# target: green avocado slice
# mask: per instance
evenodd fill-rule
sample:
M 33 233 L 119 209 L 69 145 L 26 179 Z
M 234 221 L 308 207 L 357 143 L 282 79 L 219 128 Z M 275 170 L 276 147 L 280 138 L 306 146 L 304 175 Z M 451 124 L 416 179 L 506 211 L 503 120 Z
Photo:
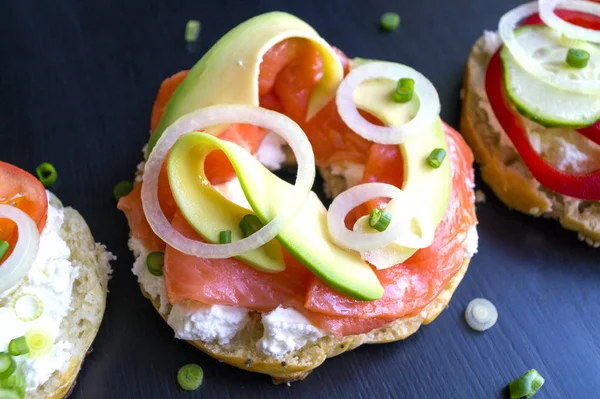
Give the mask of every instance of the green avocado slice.
M 167 162 L 169 181 L 177 204 L 188 221 L 199 234 L 216 242 L 219 230 L 232 230 L 233 239 L 241 237 L 238 227 L 239 222 L 247 210 L 241 211 L 214 190 L 207 182 L 201 166 L 197 166 L 208 153 L 215 149 L 222 150 L 232 163 L 248 202 L 262 222 L 266 224 L 286 207 L 287 200 L 293 189 L 292 185 L 276 176 L 244 149 L 236 144 L 219 139 L 207 133 L 192 132 L 181 136 L 172 148 Z M 295 257 L 324 282 L 336 290 L 355 299 L 367 301 L 379 299 L 385 291 L 370 266 L 360 258 L 358 253 L 340 248 L 331 241 L 328 230 L 326 208 L 312 191 L 299 215 L 277 236 L 277 240 Z M 262 247 L 252 252 L 254 257 L 251 266 L 264 269 L 269 260 L 267 251 Z
M 295 16 L 282 12 L 271 12 L 254 17 L 237 26 L 220 39 L 194 66 L 168 102 L 161 120 L 149 142 L 149 154 L 165 129 L 183 115 L 198 109 L 217 104 L 241 104 L 259 106 L 258 81 L 261 61 L 265 53 L 277 43 L 290 38 L 304 38 L 309 40 L 316 46 L 323 60 L 323 76 L 312 93 L 307 112 L 307 119 L 311 118 L 333 98 L 338 87 L 343 78 L 343 68 L 334 50 L 318 34 L 312 27 Z M 217 136 L 225 127 L 221 126 L 206 131 Z
M 427 236 L 433 237 L 435 230 L 441 221 L 449 203 L 452 183 L 449 158 L 445 160 L 438 169 L 434 169 L 425 162 L 432 150 L 442 147 L 448 154 L 448 149 L 441 121 L 437 120 L 430 128 L 425 130 L 416 138 L 400 145 L 404 163 L 404 181 L 401 189 L 408 195 L 410 206 L 406 211 L 413 213 L 411 229 L 414 234 L 420 237 Z M 354 100 L 357 107 L 375 116 L 387 126 L 396 126 L 407 122 L 415 116 L 420 106 L 419 98 L 415 95 L 410 102 L 400 104 L 393 101 L 393 94 L 397 83 L 387 79 L 374 79 L 363 82 L 354 93 Z M 411 248 L 393 243 L 383 248 L 363 254 L 370 263 L 390 266 L 403 262 L 415 253 L 419 248 Z M 360 219 L 355 226 L 358 231 L 369 231 L 367 216 Z M 371 60 L 358 59 L 351 63 L 355 68 Z
M 209 140 L 198 140 L 193 133 L 181 137 L 173 146 L 167 159 L 167 167 L 169 182 L 173 195 L 183 215 L 198 234 L 211 243 L 219 243 L 219 233 L 230 229 L 232 241 L 240 240 L 244 237 L 238 225 L 244 216 L 253 212 L 227 200 L 215 189 L 211 185 L 204 172 L 204 161 L 207 155 L 220 147 Z M 257 270 L 272 273 L 277 273 L 286 269 L 281 248 L 278 242 L 274 240 L 259 248 L 236 257 Z

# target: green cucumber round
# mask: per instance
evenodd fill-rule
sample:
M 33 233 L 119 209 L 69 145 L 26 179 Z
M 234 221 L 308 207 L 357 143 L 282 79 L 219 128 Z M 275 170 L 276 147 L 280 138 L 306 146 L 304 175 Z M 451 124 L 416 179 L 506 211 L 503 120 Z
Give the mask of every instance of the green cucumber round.
M 504 69 L 505 85 L 508 97 L 520 113 L 537 123 L 547 127 L 557 127 L 578 128 L 591 125 L 600 119 L 600 96 L 580 94 L 560 89 L 536 77 L 521 67 L 505 46 L 501 52 Z M 587 67 L 580 69 L 571 67 L 565 62 L 567 50 L 575 44 L 564 39 L 560 33 L 545 26 L 525 26 L 518 29 L 515 34 L 519 43 L 527 53 L 531 54 L 532 60 L 541 64 L 545 68 L 557 74 L 563 74 L 575 79 L 600 79 L 600 47 L 589 43 L 580 42 L 576 44 L 578 48 L 583 48 L 589 52 L 591 56 Z

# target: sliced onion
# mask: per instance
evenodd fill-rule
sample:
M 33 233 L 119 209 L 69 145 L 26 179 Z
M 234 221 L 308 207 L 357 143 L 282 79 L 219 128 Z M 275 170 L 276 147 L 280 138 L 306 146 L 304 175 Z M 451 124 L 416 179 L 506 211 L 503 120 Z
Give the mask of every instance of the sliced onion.
M 537 2 L 530 2 L 515 8 L 507 13 L 500 19 L 499 26 L 499 33 L 505 45 L 520 65 L 537 78 L 546 82 L 558 88 L 568 91 L 586 94 L 600 94 L 600 81 L 594 80 L 585 80 L 564 78 L 544 68 L 532 59 L 519 44 L 514 32 L 522 20 L 532 14 L 538 11 L 538 6 Z M 570 9 L 574 8 L 568 1 L 565 5 L 561 5 L 561 8 Z
M 474 330 L 482 332 L 490 328 L 497 323 L 498 313 L 496 307 L 489 300 L 482 298 L 474 298 L 468 305 L 465 311 L 465 318 L 468 325 Z
M 0 266 L 0 293 L 4 292 L 15 286 L 24 279 L 36 258 L 39 246 L 40 236 L 35 222 L 26 213 L 15 207 L 8 205 L 0 205 L 0 219 L 10 219 L 16 223 L 18 231 L 18 240 L 11 254 Z
M 197 110 L 180 118 L 165 130 L 146 163 L 142 189 L 142 202 L 146 217 L 155 234 L 169 245 L 184 253 L 204 258 L 229 258 L 256 249 L 275 238 L 300 211 L 309 194 L 315 178 L 315 160 L 311 145 L 302 129 L 294 122 L 283 114 L 257 107 L 242 105 L 216 105 Z M 186 133 L 205 129 L 214 125 L 235 123 L 252 124 L 269 130 L 279 135 L 287 142 L 294 153 L 298 164 L 297 175 L 294 188 L 286 202 L 288 204 L 285 212 L 278 215 L 257 232 L 241 240 L 228 244 L 210 244 L 187 238 L 173 228 L 160 208 L 158 197 L 158 181 L 160 172 L 168 152 L 180 136 Z
M 394 206 L 401 211 L 407 204 L 407 199 L 405 193 L 395 186 L 383 183 L 365 183 L 353 187 L 343 192 L 336 197 L 328 209 L 327 218 L 329 233 L 336 244 L 347 249 L 363 252 L 382 248 L 405 235 L 409 232 L 409 212 L 393 212 L 390 225 L 383 232 L 363 233 L 352 231 L 346 228 L 345 221 L 346 216 L 351 210 L 367 201 L 377 198 L 391 198 L 390 203 L 394 202 Z
M 600 43 L 600 31 L 579 26 L 566 21 L 559 17 L 553 12 L 559 3 L 561 8 L 577 11 L 600 16 L 600 4 L 582 0 L 539 0 L 539 10 L 540 16 L 546 25 L 564 34 L 571 39 L 577 39 L 596 43 Z
M 348 127 L 367 140 L 383 144 L 399 144 L 403 143 L 419 134 L 423 130 L 429 128 L 438 116 L 441 108 L 438 94 L 434 86 L 427 78 L 417 71 L 405 65 L 395 63 L 378 61 L 367 63 L 352 70 L 341 83 L 336 94 L 336 103 L 339 114 Z M 376 78 L 382 78 L 396 81 L 402 78 L 412 78 L 415 82 L 414 91 L 420 102 L 420 107 L 414 118 L 405 124 L 398 126 L 378 126 L 371 123 L 361 116 L 354 102 L 354 92 L 362 82 Z

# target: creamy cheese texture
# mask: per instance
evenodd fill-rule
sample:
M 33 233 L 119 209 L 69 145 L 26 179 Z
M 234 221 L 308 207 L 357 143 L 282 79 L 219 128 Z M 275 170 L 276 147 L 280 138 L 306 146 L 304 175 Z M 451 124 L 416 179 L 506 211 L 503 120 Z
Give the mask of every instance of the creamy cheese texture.
M 129 241 L 129 247 L 134 254 L 135 260 L 132 270 L 133 274 L 138 277 L 138 282 L 149 295 L 154 299 L 159 298 L 160 305 L 159 310 L 162 313 L 166 313 L 168 310 L 169 303 L 166 291 L 166 288 L 163 276 L 154 276 L 149 271 L 146 264 L 146 259 L 149 253 L 149 252 L 140 241 L 133 237 L 131 237 Z
M 220 344 L 228 344 L 235 335 L 246 326 L 250 319 L 248 312 L 246 308 L 218 305 L 207 305 L 203 306 L 190 303 L 181 303 L 173 306 L 168 318 L 168 324 L 174 329 L 176 338 L 187 340 L 200 340 L 208 342 L 216 342 Z
M 466 251 L 465 256 L 467 257 L 471 257 L 475 255 L 478 251 L 478 241 L 479 239 L 477 230 L 476 226 L 472 226 L 469 230 L 467 234 L 466 245 Z
M 286 145 L 285 140 L 275 133 L 271 132 L 266 135 L 261 143 L 254 156 L 259 161 L 266 167 L 271 170 L 280 170 L 286 159 L 283 149 Z
M 30 270 L 21 285 L 9 295 L 0 298 L 0 352 L 7 351 L 9 342 L 13 339 L 23 336 L 31 329 L 39 329 L 52 336 L 54 340 L 54 344 L 49 354 L 36 359 L 32 359 L 25 355 L 15 357 L 18 367 L 25 377 L 27 391 L 33 391 L 48 380 L 54 372 L 65 372 L 70 362 L 73 345 L 60 339 L 60 325 L 71 309 L 71 299 L 73 284 L 79 273 L 79 268 L 70 262 L 70 250 L 66 243 L 59 234 L 64 221 L 64 211 L 49 204 L 47 223 L 41 235 L 38 254 Z M 17 318 L 12 307 L 12 299 L 26 294 L 34 294 L 42 301 L 44 310 L 39 318 L 30 322 L 24 322 Z
M 257 344 L 258 349 L 264 353 L 278 359 L 282 358 L 286 354 L 304 347 L 307 343 L 312 342 L 324 336 L 324 332 L 312 324 L 309 320 L 296 310 L 280 306 L 268 314 L 262 314 L 262 321 L 264 328 L 264 334 Z
M 330 167 L 332 175 L 341 176 L 346 180 L 347 187 L 351 187 L 355 186 L 359 184 L 363 176 L 365 165 L 353 162 L 345 161 L 341 161 L 332 163 Z
M 573 130 L 562 128 L 547 128 L 536 123 L 523 116 L 520 116 L 531 143 L 536 152 L 558 169 L 567 173 L 583 174 L 591 172 L 600 168 L 600 146 Z M 492 109 L 483 86 L 476 88 L 480 100 L 478 106 L 487 114 L 489 126 L 500 136 L 500 143 L 502 147 L 510 148 L 516 151 L 511 141 L 501 126 Z M 484 31 L 483 40 L 483 50 L 487 56 L 491 57 L 502 44 L 501 38 L 496 32 Z

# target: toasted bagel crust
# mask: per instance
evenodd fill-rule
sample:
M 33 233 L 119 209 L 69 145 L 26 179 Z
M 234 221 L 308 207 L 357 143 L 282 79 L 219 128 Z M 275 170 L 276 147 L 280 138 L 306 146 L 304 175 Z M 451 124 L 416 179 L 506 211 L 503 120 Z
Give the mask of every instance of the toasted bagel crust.
M 42 385 L 35 391 L 26 393 L 26 398 L 38 398 L 61 399 L 67 396 L 75 383 L 85 357 L 97 333 L 102 320 L 105 308 L 107 292 L 107 285 L 110 272 L 109 262 L 113 257 L 103 246 L 96 244 L 88 226 L 82 216 L 74 209 L 67 207 L 64 211 L 64 222 L 59 235 L 65 240 L 71 252 L 70 261 L 74 264 L 79 266 L 79 274 L 74 282 L 72 294 L 72 309 L 62 322 L 60 329 L 60 336 L 74 345 L 73 354 L 68 369 L 63 373 L 55 373 Z M 62 207 L 62 203 L 51 193 L 50 200 L 54 206 Z
M 533 178 L 519 155 L 515 153 L 512 157 L 508 158 L 503 153 L 502 142 L 497 129 L 501 128 L 496 120 L 492 122 L 491 117 L 480 105 L 488 101 L 484 91 L 485 73 L 490 56 L 485 49 L 485 39 L 483 35 L 475 44 L 468 58 L 464 81 L 461 122 L 460 126 L 462 134 L 474 152 L 475 158 L 479 164 L 482 178 L 492 189 L 499 199 L 511 208 L 536 217 L 541 216 L 558 220 L 564 228 L 578 232 L 579 238 L 594 247 L 600 247 L 600 201 L 586 201 L 561 195 L 542 186 Z
M 421 325 L 431 323 L 447 306 L 452 296 L 465 274 L 471 259 L 467 257 L 459 270 L 447 284 L 440 294 L 420 312 L 414 316 L 399 319 L 373 331 L 364 334 L 345 336 L 341 341 L 332 336 L 326 336 L 294 352 L 287 354 L 283 359 L 276 359 L 266 355 L 258 350 L 256 344 L 263 334 L 263 327 L 259 313 L 253 311 L 250 323 L 234 337 L 230 344 L 225 346 L 201 341 L 187 341 L 192 345 L 214 358 L 241 369 L 270 375 L 275 383 L 281 383 L 302 380 L 313 370 L 320 365 L 327 359 L 356 348 L 363 344 L 372 344 L 392 342 L 404 339 L 416 332 Z M 164 313 L 160 312 L 160 302 L 158 298 L 153 298 L 140 286 L 142 292 L 152 303 L 163 319 L 167 321 L 170 310 Z

